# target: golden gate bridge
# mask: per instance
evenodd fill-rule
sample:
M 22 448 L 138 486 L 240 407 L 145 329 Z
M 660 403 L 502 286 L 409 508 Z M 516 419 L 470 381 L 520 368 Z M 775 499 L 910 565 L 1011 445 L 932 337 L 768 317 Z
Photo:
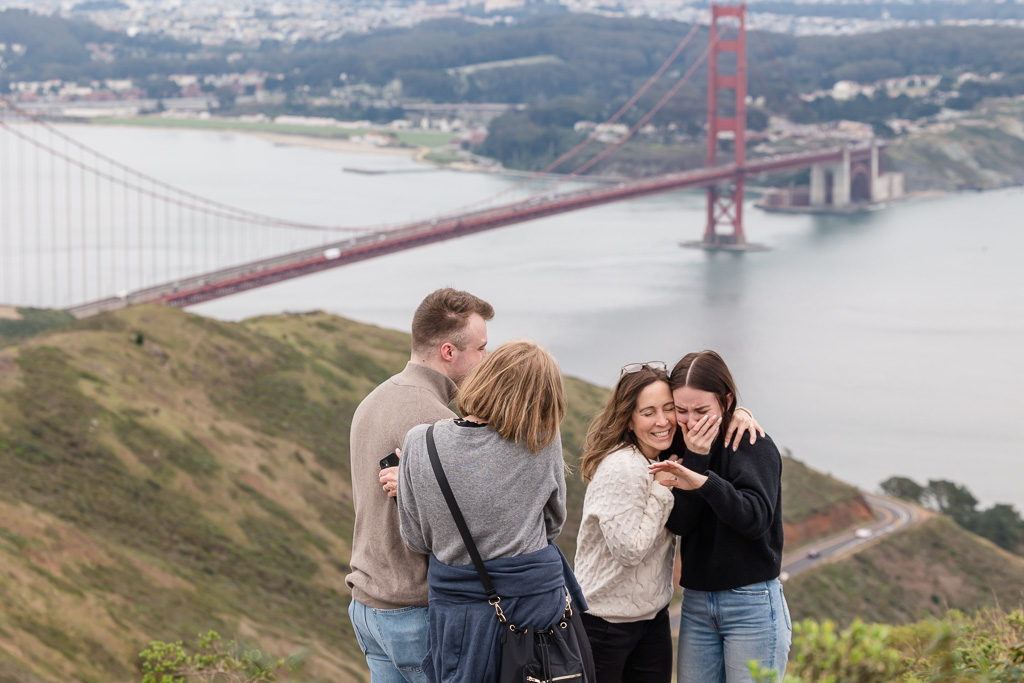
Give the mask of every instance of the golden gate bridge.
M 157 302 L 183 307 L 372 258 L 540 218 L 639 197 L 692 188 L 707 188 L 707 217 L 702 239 L 691 244 L 708 249 L 743 250 L 756 246 L 747 242 L 743 220 L 744 187 L 747 177 L 811 168 L 810 204 L 846 207 L 852 199 L 874 200 L 880 149 L 877 145 L 846 146 L 750 159 L 746 157 L 747 41 L 744 4 L 733 6 L 713 5 L 707 48 L 657 103 L 622 138 L 537 193 L 520 200 L 504 199 L 508 191 L 453 212 L 393 226 L 337 227 L 294 222 L 235 207 L 168 184 L 75 141 L 63 131 L 0 98 L 0 303 L 66 308 L 79 318 L 140 303 Z M 642 127 L 680 90 L 706 60 L 708 67 L 708 130 L 706 167 L 602 186 L 555 192 L 553 188 L 579 176 L 612 153 Z M 653 86 L 698 32 L 696 24 L 655 74 L 607 123 L 615 123 Z M 595 141 L 596 131 L 553 163 L 515 186 L 546 178 Z M 306 248 L 289 249 L 288 234 L 299 230 L 315 237 Z M 722 159 L 720 139 L 731 138 L 731 159 Z M 722 69 L 722 56 L 727 54 L 731 69 Z M 723 99 L 732 109 L 723 113 Z

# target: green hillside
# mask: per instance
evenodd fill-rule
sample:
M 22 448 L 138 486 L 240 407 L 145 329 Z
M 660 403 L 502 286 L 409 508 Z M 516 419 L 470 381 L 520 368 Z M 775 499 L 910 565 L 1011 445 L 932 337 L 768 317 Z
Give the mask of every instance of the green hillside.
M 786 584 L 786 594 L 794 619 L 830 619 L 846 625 L 856 618 L 866 621 L 905 624 L 927 616 L 941 617 L 951 608 L 971 612 L 983 606 L 997 606 L 1011 610 L 1024 606 L 1024 558 L 1009 553 L 963 529 L 947 518 L 937 516 L 912 529 L 882 539 L 874 546 L 843 560 L 792 578 Z
M 6 570 L 0 580 L 0 682 L 137 681 L 137 654 L 151 640 L 188 640 L 210 629 L 277 655 L 303 654 L 307 681 L 362 681 L 368 678 L 346 616 L 348 593 L 345 585 L 352 529 L 348 453 L 349 424 L 354 407 L 376 384 L 402 368 L 408 359 L 409 336 L 320 313 L 263 317 L 229 324 L 161 307 L 139 307 L 82 321 L 48 320 L 57 326 L 26 339 L 21 328 L 0 351 L 0 559 Z M 830 533 L 860 501 L 858 491 L 787 458 L 785 523 L 812 527 L 816 533 Z M 569 412 L 561 430 L 568 461 L 575 465 L 590 421 L 604 402 L 607 390 L 567 377 Z M 569 479 L 569 523 L 558 542 L 572 558 L 584 488 L 576 472 Z
M 356 405 L 376 384 L 405 366 L 409 337 L 320 313 L 259 318 L 236 324 L 218 322 L 167 308 L 143 307 L 77 322 L 0 350 L 0 515 L 0 561 L 8 570 L 0 580 L 0 680 L 109 682 L 135 679 L 135 656 L 149 640 L 184 640 L 211 628 L 279 654 L 307 651 L 307 674 L 316 681 L 364 680 L 363 664 L 347 621 L 347 574 L 352 523 L 348 459 L 349 420 Z M 572 379 L 567 380 L 570 409 L 563 431 L 569 450 L 580 443 L 604 391 Z M 573 478 L 571 521 L 578 523 L 582 487 Z

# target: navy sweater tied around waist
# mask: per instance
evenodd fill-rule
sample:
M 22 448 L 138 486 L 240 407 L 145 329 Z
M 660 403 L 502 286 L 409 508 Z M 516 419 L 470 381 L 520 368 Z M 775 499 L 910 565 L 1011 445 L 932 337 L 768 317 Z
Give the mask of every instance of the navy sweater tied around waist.
M 428 571 L 429 597 L 429 651 L 423 667 L 432 683 L 490 683 L 497 680 L 501 653 L 501 626 L 473 565 L 448 566 L 431 556 Z M 523 555 L 489 560 L 484 565 L 501 600 L 500 605 L 509 623 L 529 628 L 549 629 L 557 623 L 565 609 L 565 587 L 569 590 L 574 610 L 587 610 L 587 603 L 568 563 L 557 546 L 551 544 L 544 549 Z

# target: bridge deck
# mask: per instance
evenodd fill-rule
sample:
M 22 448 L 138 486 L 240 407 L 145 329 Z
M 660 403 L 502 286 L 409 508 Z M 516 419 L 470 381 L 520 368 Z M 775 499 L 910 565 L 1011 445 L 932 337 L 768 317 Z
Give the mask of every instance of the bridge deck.
M 122 297 L 113 297 L 75 306 L 69 310 L 79 318 L 140 303 L 157 302 L 183 307 L 321 271 L 425 245 L 541 218 L 609 203 L 678 190 L 710 186 L 726 182 L 740 175 L 753 176 L 841 162 L 847 148 L 834 147 L 818 151 L 753 159 L 742 169 L 727 165 L 622 182 L 612 187 L 588 188 L 571 192 L 547 195 L 450 218 L 412 223 L 389 231 L 374 233 L 338 242 L 224 269 L 132 292 Z M 848 149 L 851 161 L 863 161 L 871 156 L 871 145 Z

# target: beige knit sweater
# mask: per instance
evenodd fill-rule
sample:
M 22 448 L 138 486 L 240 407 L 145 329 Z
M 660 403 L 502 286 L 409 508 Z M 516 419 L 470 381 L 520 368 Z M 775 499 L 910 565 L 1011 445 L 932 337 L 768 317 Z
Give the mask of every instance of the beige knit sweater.
M 345 578 L 355 599 L 371 608 L 384 609 L 427 605 L 427 579 L 428 556 L 410 550 L 401 538 L 397 503 L 384 493 L 379 482 L 379 460 L 403 444 L 406 434 L 412 427 L 455 416 L 448 406 L 458 389 L 451 379 L 424 365 L 409 362 L 404 371 L 387 380 L 375 389 L 360 403 L 353 416 L 350 440 L 351 484 L 355 518 L 351 558 L 351 573 Z
M 675 501 L 671 489 L 655 482 L 648 470 L 649 460 L 632 446 L 611 453 L 603 459 L 586 491 L 575 559 L 575 572 L 589 606 L 589 613 L 611 622 L 621 623 L 651 619 L 670 601 L 673 591 L 672 574 L 676 537 L 664 528 Z

